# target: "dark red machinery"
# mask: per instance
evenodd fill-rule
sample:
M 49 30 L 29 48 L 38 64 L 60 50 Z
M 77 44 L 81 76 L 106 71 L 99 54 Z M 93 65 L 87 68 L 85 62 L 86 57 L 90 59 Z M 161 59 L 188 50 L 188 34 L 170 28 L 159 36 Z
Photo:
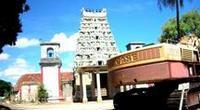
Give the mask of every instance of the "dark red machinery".
M 107 61 L 109 72 L 109 79 L 112 90 L 116 92 L 114 99 L 114 103 L 115 109 L 120 110 L 174 110 L 183 110 L 181 109 L 190 110 L 197 109 L 199 106 L 200 80 L 199 73 L 200 67 L 198 50 L 192 47 L 178 45 L 166 44 L 159 44 L 156 45 L 140 48 L 136 50 L 127 52 L 110 59 Z M 125 92 L 119 92 L 120 86 L 126 86 L 131 85 L 135 87 Z M 144 88 L 137 88 L 137 84 L 151 84 L 151 86 Z

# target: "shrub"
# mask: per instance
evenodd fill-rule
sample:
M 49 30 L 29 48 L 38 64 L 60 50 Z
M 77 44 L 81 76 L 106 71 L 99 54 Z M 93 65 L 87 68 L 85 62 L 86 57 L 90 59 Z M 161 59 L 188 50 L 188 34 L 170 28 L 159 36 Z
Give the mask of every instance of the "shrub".
M 38 96 L 37 94 L 38 98 L 38 101 L 42 103 L 47 102 L 48 96 L 48 94 L 45 88 L 44 89 L 44 85 L 40 85 L 38 88 Z

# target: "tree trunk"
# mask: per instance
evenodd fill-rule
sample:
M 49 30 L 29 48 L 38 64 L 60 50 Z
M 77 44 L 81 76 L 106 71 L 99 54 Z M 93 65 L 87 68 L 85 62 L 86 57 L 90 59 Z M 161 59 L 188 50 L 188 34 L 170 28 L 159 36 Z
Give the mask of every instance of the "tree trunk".
M 181 38 L 180 33 L 180 29 L 179 16 L 179 0 L 176 0 L 176 17 L 177 27 L 177 31 L 178 35 L 177 36 L 177 40 L 180 40 L 180 36 Z

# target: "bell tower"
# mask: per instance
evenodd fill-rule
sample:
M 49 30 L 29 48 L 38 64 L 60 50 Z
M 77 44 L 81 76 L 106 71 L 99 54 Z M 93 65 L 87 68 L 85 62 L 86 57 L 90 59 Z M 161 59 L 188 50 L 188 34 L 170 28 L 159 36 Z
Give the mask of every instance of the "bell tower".
M 55 102 L 59 101 L 62 97 L 61 82 L 61 74 L 60 70 L 62 63 L 61 65 L 61 61 L 59 57 L 59 52 L 58 52 L 60 45 L 59 43 L 42 43 L 40 44 L 41 48 L 41 57 L 40 61 L 41 73 L 41 79 L 44 86 L 47 91 L 48 95 L 48 101 L 51 102 Z

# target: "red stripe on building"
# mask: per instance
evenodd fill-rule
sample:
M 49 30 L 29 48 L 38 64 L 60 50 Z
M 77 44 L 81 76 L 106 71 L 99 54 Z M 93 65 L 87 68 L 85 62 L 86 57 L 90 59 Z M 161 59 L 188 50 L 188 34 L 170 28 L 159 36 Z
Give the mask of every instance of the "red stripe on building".
M 62 83 L 61 82 L 62 78 L 61 80 L 62 76 L 61 78 L 60 65 L 58 68 L 58 81 L 59 93 L 59 97 L 62 98 L 63 98 L 62 89 Z
M 41 82 L 43 85 L 43 67 L 41 65 Z

